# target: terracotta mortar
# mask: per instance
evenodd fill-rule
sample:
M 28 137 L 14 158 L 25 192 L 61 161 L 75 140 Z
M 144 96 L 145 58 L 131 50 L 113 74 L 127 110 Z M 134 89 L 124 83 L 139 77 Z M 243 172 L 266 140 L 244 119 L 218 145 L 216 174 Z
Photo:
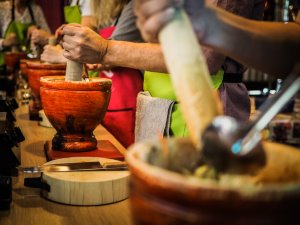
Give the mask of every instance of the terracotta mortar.
M 14 71 L 19 64 L 20 60 L 21 59 L 25 59 L 26 57 L 26 53 L 24 52 L 6 52 L 4 55 L 4 60 L 6 65 L 7 73 L 10 74 Z
M 300 224 L 299 212 L 300 206 L 300 181 L 263 184 L 256 185 L 245 182 L 234 185 L 229 182 L 220 184 L 216 181 L 214 182 L 210 179 L 203 179 L 196 177 L 188 176 L 149 163 L 148 159 L 152 157 L 159 152 L 167 152 L 162 150 L 158 141 L 157 142 L 141 143 L 136 144 L 129 149 L 126 158 L 131 172 L 130 183 L 130 197 L 132 214 L 136 224 L 145 225 L 151 224 L 160 225 L 180 224 L 223 225 L 271 225 Z M 185 168 L 194 164 L 193 159 L 199 159 L 197 151 L 186 151 L 186 147 L 192 146 L 181 139 L 173 139 L 171 146 L 175 146 L 183 157 L 170 160 L 168 153 L 169 163 L 176 167 L 181 166 Z M 284 151 L 294 151 L 298 158 L 300 152 L 295 148 L 273 143 L 265 143 L 265 149 Z
M 26 80 L 28 80 L 28 69 L 27 62 L 32 62 L 37 60 L 25 59 L 21 59 L 19 65 L 22 76 L 23 75 Z
M 32 91 L 33 102 L 32 103 L 29 107 L 30 117 L 30 119 L 34 120 L 38 120 L 39 116 L 38 115 L 38 111 L 42 109 L 42 105 L 40 99 L 40 78 L 44 76 L 56 76 L 65 75 L 66 65 L 67 64 L 53 64 L 43 63 L 39 61 L 27 61 L 27 66 L 28 82 L 30 87 Z
M 40 81 L 41 85 L 41 98 L 44 111 L 50 122 L 57 132 L 52 141 L 52 149 L 55 150 L 73 152 L 80 152 L 94 150 L 97 146 L 97 141 L 93 134 L 94 129 L 101 123 L 107 109 L 109 103 L 111 91 L 111 80 L 102 78 L 92 78 L 89 82 L 85 81 L 65 81 L 63 76 L 52 76 L 50 77 L 42 77 Z

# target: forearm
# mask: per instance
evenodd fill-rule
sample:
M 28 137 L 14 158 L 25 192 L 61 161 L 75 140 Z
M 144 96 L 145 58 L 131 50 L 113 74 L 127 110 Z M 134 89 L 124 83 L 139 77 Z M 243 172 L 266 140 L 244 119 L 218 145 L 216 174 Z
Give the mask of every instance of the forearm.
M 119 66 L 133 68 L 141 70 L 145 70 L 159 72 L 167 72 L 166 65 L 165 66 L 163 55 L 160 47 L 158 44 L 142 43 L 137 43 L 121 41 L 117 41 L 111 40 L 108 46 L 107 52 L 103 59 L 103 64 L 108 64 L 114 66 Z
M 245 19 L 226 12 L 226 11 L 211 7 L 211 9 L 214 13 L 209 14 L 210 27 L 202 40 L 201 40 L 203 44 L 214 47 L 224 54 L 236 59 L 242 63 L 273 75 L 285 76 L 291 72 L 295 64 L 299 61 L 300 43 L 300 26 L 292 23 L 286 24 L 282 23 L 258 22 Z

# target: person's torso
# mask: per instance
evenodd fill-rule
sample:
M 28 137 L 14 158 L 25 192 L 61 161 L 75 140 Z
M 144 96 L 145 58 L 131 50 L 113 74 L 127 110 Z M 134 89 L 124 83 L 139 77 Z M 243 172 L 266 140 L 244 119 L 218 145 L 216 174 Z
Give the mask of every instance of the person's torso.
M 115 31 L 112 34 L 110 39 L 115 40 L 123 41 L 138 42 L 144 42 L 141 35 L 139 30 L 136 26 L 136 17 L 133 11 L 133 3 L 131 0 L 123 9 L 117 21 L 117 23 L 115 22 L 114 24 L 116 27 Z

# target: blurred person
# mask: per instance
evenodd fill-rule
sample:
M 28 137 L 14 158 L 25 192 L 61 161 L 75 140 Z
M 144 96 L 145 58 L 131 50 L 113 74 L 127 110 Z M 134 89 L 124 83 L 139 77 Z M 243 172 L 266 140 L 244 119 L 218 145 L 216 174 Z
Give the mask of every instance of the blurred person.
M 103 120 L 103 125 L 109 132 L 113 134 L 120 143 L 126 148 L 134 142 L 134 132 L 136 108 L 136 99 L 139 92 L 142 91 L 142 86 L 143 80 L 141 71 L 134 69 L 123 67 L 115 67 L 114 65 L 106 64 L 100 65 L 100 77 L 107 78 L 112 80 L 112 88 L 110 102 L 107 111 Z M 102 38 L 113 40 L 140 42 L 142 41 L 141 34 L 135 32 L 137 29 L 135 23 L 135 15 L 131 14 L 132 5 L 132 1 L 128 0 L 94 0 L 94 6 L 98 27 L 100 28 L 99 33 Z
M 171 83 L 169 75 L 164 73 L 167 72 L 160 46 L 158 44 L 144 43 L 135 43 L 126 41 L 106 40 L 93 34 L 83 27 L 66 26 L 61 32 L 64 36 L 63 38 L 64 56 L 70 59 L 81 62 L 98 63 L 134 68 L 146 71 L 144 75 L 144 90 L 148 91 L 147 97 L 139 96 L 140 103 L 144 108 L 137 114 L 141 120 L 152 118 L 145 124 L 136 120 L 136 127 L 144 134 L 137 134 L 136 137 L 147 137 L 155 135 L 159 132 L 172 136 L 188 136 L 185 122 L 183 120 Z M 226 115 L 232 116 L 239 120 L 247 121 L 250 113 L 250 102 L 247 89 L 241 82 L 242 74 L 245 69 L 242 65 L 231 59 L 206 47 L 204 51 L 215 88 L 218 89 L 224 106 L 224 110 Z M 211 1 L 226 10 L 254 19 L 261 19 L 263 10 L 263 0 L 241 1 L 222 1 Z M 136 29 L 135 33 L 139 33 Z M 163 74 L 156 72 L 163 72 Z
M 0 65 L 4 65 L 4 51 L 9 50 L 13 46 L 18 46 L 19 50 L 23 50 L 26 46 L 25 40 L 26 42 L 27 33 L 36 28 L 36 27 L 40 27 L 46 31 L 50 31 L 49 27 L 46 21 L 43 13 L 41 9 L 34 1 L 30 0 L 13 0 L 9 1 L 4 1 L 0 2 L 0 52 Z
M 91 4 L 91 0 L 73 0 L 69 1 L 68 5 L 64 7 L 64 15 L 66 23 L 77 23 L 91 28 L 96 31 L 96 22 L 93 13 Z M 41 55 L 41 60 L 51 63 L 66 63 L 67 59 L 62 55 L 63 50 L 60 44 L 53 46 L 48 44 L 48 39 L 52 36 L 51 33 L 47 33 L 40 29 L 35 29 L 31 34 L 31 38 L 34 44 L 39 44 L 37 45 L 45 46 Z
M 211 4 L 207 4 L 202 0 L 179 1 L 173 0 L 135 0 L 135 11 L 138 18 L 137 24 L 145 39 L 152 42 L 157 42 L 159 30 L 169 21 L 172 19 L 177 7 L 183 7 L 189 15 L 196 34 L 201 44 L 214 48 L 215 50 L 231 57 L 244 64 L 266 73 L 279 77 L 283 77 L 295 71 L 297 64 L 299 67 L 300 57 L 300 15 L 299 10 L 295 22 L 284 23 L 279 22 L 255 21 L 240 17 L 217 7 Z

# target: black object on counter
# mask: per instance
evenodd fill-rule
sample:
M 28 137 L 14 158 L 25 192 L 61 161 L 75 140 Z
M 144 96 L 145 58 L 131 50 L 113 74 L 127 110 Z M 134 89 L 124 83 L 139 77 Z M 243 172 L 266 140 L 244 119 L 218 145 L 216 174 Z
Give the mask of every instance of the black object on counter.
M 8 210 L 12 201 L 12 178 L 9 176 L 1 176 L 0 174 L 0 210 Z
M 17 168 L 20 164 L 20 162 L 12 150 L 13 147 L 16 146 L 25 139 L 19 127 L 15 127 L 14 123 L 16 120 L 14 112 L 18 107 L 18 105 L 15 99 L 7 99 L 2 96 L 0 99 L 0 210 L 9 210 L 12 199 L 12 176 L 17 176 L 18 174 Z
M 25 139 L 21 131 L 18 127 L 10 127 L 6 126 L 7 122 L 0 119 L 0 175 L 7 176 L 17 176 L 17 171 L 16 167 L 20 165 L 19 161 L 13 152 L 12 149 L 13 146 L 17 146 L 19 142 L 23 141 Z

